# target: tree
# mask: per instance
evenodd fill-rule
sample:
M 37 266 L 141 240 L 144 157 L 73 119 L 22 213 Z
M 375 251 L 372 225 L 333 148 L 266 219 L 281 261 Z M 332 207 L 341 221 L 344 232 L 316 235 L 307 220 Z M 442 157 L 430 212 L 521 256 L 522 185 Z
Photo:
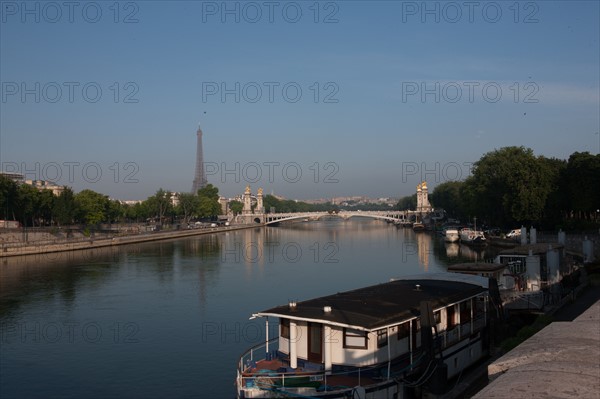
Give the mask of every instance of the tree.
M 77 219 L 89 225 L 95 225 L 107 220 L 107 210 L 109 207 L 109 197 L 91 190 L 87 189 L 80 192 L 75 195 L 75 202 L 77 210 Z
M 415 210 L 417 205 L 417 197 L 416 193 L 412 195 L 400 198 L 399 202 L 398 202 L 397 206 L 399 210 Z
M 16 220 L 15 208 L 17 200 L 18 186 L 15 181 L 5 176 L 0 175 L 0 215 L 3 215 L 3 220 Z
M 592 215 L 594 215 L 600 204 L 600 155 L 592 155 L 587 152 L 574 152 L 569 158 L 561 180 L 562 186 L 566 197 L 565 210 L 572 214 L 579 219 L 587 219 Z
M 547 163 L 534 156 L 533 150 L 522 147 L 506 147 L 484 154 L 474 165 L 473 174 L 465 182 L 464 194 L 468 208 L 473 212 L 470 216 L 478 216 L 487 219 L 488 223 L 504 225 L 518 223 L 529 223 L 541 220 L 547 199 L 551 191 L 552 177 L 549 172 Z
M 197 209 L 198 216 L 202 218 L 210 217 L 215 216 L 221 214 L 221 206 L 218 201 L 219 199 L 218 188 L 211 184 L 207 184 L 206 186 L 198 190 L 198 195 L 199 201 Z
M 53 209 L 53 214 L 55 219 L 59 225 L 67 225 L 72 224 L 76 215 L 76 207 L 74 194 L 71 188 L 67 187 L 55 198 Z
M 243 203 L 239 201 L 234 200 L 229 202 L 229 207 L 231 211 L 232 211 L 234 215 L 237 215 L 241 213 L 243 209 Z M 264 206 L 264 201 L 263 204 Z
M 154 194 L 156 195 L 150 197 L 145 201 L 151 215 L 155 216 L 159 218 L 159 222 L 162 226 L 164 216 L 172 211 L 173 207 L 171 199 L 172 193 L 161 188 Z
M 441 208 L 445 210 L 447 214 L 454 217 L 463 218 L 466 216 L 464 210 L 464 204 L 461 198 L 460 191 L 465 182 L 459 181 L 450 181 L 438 185 L 430 196 L 430 203 L 436 208 Z
M 35 213 L 36 218 L 41 221 L 44 221 L 45 224 L 51 223 L 53 214 L 54 204 L 56 198 L 51 190 L 45 189 L 37 191 L 37 207 Z
M 31 222 L 32 227 L 35 225 L 35 217 L 38 206 L 38 190 L 32 186 L 27 184 L 22 184 L 18 186 L 16 198 L 16 212 L 18 219 L 22 221 L 25 226 Z
M 198 207 L 199 203 L 199 199 L 197 195 L 189 193 L 180 193 L 178 195 L 179 203 L 176 208 L 178 214 L 183 216 L 183 223 L 188 224 L 191 217 L 196 211 Z

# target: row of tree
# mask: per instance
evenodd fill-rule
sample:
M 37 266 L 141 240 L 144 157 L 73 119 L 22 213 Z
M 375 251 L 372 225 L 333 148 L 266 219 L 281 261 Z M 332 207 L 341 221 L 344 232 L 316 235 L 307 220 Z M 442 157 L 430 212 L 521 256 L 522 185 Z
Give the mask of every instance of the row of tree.
M 430 201 L 434 207 L 443 208 L 451 216 L 465 221 L 475 217 L 490 226 L 507 227 L 535 224 L 548 228 L 582 228 L 595 226 L 600 220 L 600 155 L 592 155 L 587 152 L 575 152 L 566 160 L 534 155 L 532 149 L 521 147 L 507 147 L 484 154 L 474 165 L 471 175 L 463 181 L 451 181 L 438 185 L 430 196 Z M 400 209 L 414 209 L 416 202 L 416 196 L 402 198 L 398 205 Z
M 27 226 L 68 225 L 76 224 L 95 225 L 100 223 L 141 222 L 152 220 L 162 224 L 166 220 L 174 220 L 178 218 L 187 224 L 193 218 L 210 218 L 221 213 L 221 208 L 219 202 L 218 188 L 210 184 L 194 193 L 176 193 L 177 205 L 173 205 L 174 194 L 161 188 L 156 193 L 140 203 L 129 205 L 116 200 L 112 200 L 107 196 L 88 189 L 75 194 L 72 189 L 67 187 L 57 197 L 49 190 L 39 190 L 29 184 L 20 184 L 0 174 L 0 214 L 4 220 L 16 220 Z

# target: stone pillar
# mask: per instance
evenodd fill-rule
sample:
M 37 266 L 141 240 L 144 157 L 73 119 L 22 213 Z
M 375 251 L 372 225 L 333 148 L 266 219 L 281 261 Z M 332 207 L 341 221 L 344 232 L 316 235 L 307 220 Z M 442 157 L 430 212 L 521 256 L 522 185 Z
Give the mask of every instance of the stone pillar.
M 540 290 L 540 257 L 533 254 L 531 250 L 530 250 L 528 255 L 525 261 L 526 266 L 526 270 L 528 289 Z
M 566 241 L 566 233 L 561 230 L 559 230 L 558 235 L 558 243 L 562 245 L 565 245 Z
M 546 254 L 547 276 L 547 280 L 549 284 L 554 284 L 560 282 L 560 264 L 559 255 L 558 251 L 554 250 L 550 244 L 548 250 Z
M 260 214 L 264 214 L 263 197 L 263 192 L 262 188 L 260 188 L 258 189 L 257 198 L 257 205 L 255 209 L 255 213 Z
M 527 243 L 527 229 L 523 226 L 522 225 L 521 230 L 520 241 L 521 245 L 526 245 Z
M 242 213 L 243 215 L 247 215 L 252 213 L 251 200 L 251 195 L 250 186 L 248 185 L 245 190 L 243 198 L 243 208 Z
M 533 227 L 531 227 L 530 230 L 530 244 L 537 244 L 537 230 Z
M 422 198 L 421 201 L 422 211 L 427 212 L 429 212 L 431 207 L 428 200 L 428 189 L 426 181 L 421 182 L 421 194 Z
M 589 263 L 594 261 L 594 252 L 593 241 L 589 240 L 587 236 L 585 236 L 583 243 L 583 248 L 582 248 L 584 263 Z
M 297 325 L 295 321 L 290 321 L 289 342 L 290 364 L 291 369 L 297 369 L 297 342 L 298 338 L 297 333 Z
M 422 193 L 421 184 L 420 184 L 418 185 L 417 186 L 417 206 L 416 210 L 417 212 L 421 212 L 422 208 Z

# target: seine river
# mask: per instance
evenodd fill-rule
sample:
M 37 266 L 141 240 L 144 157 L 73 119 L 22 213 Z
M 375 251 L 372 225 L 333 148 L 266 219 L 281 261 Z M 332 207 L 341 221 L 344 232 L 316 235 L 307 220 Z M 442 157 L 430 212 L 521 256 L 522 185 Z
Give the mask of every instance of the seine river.
M 5 398 L 152 398 L 181 397 L 232 398 L 237 361 L 241 352 L 265 340 L 264 321 L 248 319 L 252 313 L 278 305 L 388 281 L 392 277 L 428 272 L 445 271 L 447 264 L 489 256 L 455 244 L 449 245 L 433 233 L 417 233 L 379 221 L 351 219 L 300 223 L 286 226 L 249 229 L 181 239 L 103 249 L 0 260 L 0 397 Z

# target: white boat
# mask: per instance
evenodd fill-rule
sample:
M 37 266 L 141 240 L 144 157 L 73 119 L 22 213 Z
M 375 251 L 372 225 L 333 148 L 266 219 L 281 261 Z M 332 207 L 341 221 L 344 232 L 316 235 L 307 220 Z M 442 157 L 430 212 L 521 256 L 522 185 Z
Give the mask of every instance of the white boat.
M 473 245 L 482 245 L 486 244 L 486 238 L 483 232 L 470 229 L 471 228 L 463 228 L 460 232 L 460 239 L 462 243 Z
M 460 237 L 458 229 L 447 229 L 445 232 L 445 241 L 451 243 L 459 241 Z
M 481 277 L 442 273 L 430 273 L 425 275 L 404 278 L 377 285 L 300 302 L 293 302 L 256 313 L 251 318 L 265 318 L 266 341 L 244 353 L 239 360 L 237 369 L 236 390 L 238 398 L 305 397 L 336 398 L 361 397 L 366 399 L 404 397 L 404 392 L 414 389 L 425 389 L 432 393 L 441 392 L 446 380 L 460 374 L 465 369 L 487 355 L 489 318 L 497 313 L 488 308 L 494 302 L 489 300 L 488 280 Z M 277 337 L 269 338 L 269 325 L 276 322 L 279 326 Z

